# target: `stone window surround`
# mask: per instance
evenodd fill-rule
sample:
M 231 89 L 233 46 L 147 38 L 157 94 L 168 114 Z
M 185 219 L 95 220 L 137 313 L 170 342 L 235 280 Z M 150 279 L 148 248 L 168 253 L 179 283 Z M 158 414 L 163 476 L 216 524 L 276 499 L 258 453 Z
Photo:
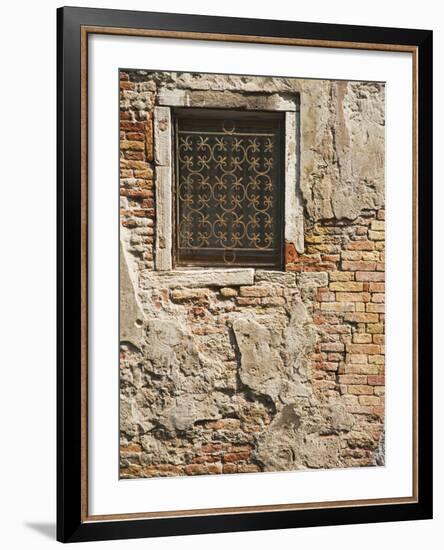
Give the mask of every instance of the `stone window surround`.
M 154 108 L 153 126 L 154 136 L 155 185 L 156 203 L 156 223 L 154 269 L 152 276 L 173 281 L 175 286 L 189 286 L 191 278 L 215 286 L 223 286 L 253 284 L 255 268 L 213 268 L 209 269 L 179 268 L 173 271 L 173 245 L 172 241 L 173 217 L 173 162 L 171 109 L 175 107 L 234 109 L 239 107 L 249 110 L 276 111 L 285 112 L 285 207 L 284 236 L 285 242 L 293 244 L 299 253 L 304 252 L 304 229 L 302 201 L 299 188 L 299 138 L 297 134 L 299 126 L 299 98 L 298 94 L 284 96 L 276 93 L 246 94 L 239 92 L 219 92 L 160 89 L 157 104 Z

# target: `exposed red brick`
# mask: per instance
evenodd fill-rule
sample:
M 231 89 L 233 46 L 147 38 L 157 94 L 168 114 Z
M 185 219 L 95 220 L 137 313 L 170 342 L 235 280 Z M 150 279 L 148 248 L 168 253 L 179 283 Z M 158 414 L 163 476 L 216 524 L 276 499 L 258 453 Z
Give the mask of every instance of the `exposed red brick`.
M 368 384 L 371 385 L 381 385 L 381 386 L 385 384 L 385 376 L 381 375 L 369 375 L 368 378 Z
M 353 336 L 353 343 L 371 343 L 372 341 L 372 336 L 371 334 L 359 333 L 354 333 Z
M 123 453 L 137 453 L 142 451 L 141 445 L 138 443 L 130 443 L 127 445 L 121 445 L 120 448 L 120 452 Z
M 237 465 L 238 471 L 240 473 L 252 473 L 261 471 L 259 466 L 257 464 L 247 463 L 241 463 Z
M 375 407 L 379 406 L 381 402 L 381 398 L 377 396 L 371 395 L 360 395 L 358 399 L 359 399 L 359 403 L 365 406 L 371 406 Z
M 385 283 L 371 282 L 369 285 L 369 290 L 372 292 L 384 292 L 385 290 Z
M 222 465 L 219 463 L 214 463 L 210 464 L 190 464 L 185 467 L 185 473 L 188 475 L 196 475 L 213 474 L 222 473 Z
M 378 314 L 373 313 L 369 313 L 357 312 L 355 313 L 346 313 L 344 317 L 344 320 L 350 322 L 363 323 L 367 323 L 378 322 L 379 318 Z
M 244 461 L 249 459 L 250 453 L 249 451 L 244 451 L 242 452 L 238 452 L 226 453 L 222 455 L 223 461 L 226 462 L 231 462 Z
M 145 160 L 145 156 L 144 152 L 140 151 L 131 151 L 129 150 L 125 152 L 125 159 L 132 160 L 138 160 L 143 161 Z
M 328 288 L 319 288 L 317 292 L 317 300 L 323 302 L 321 301 L 328 302 L 335 301 L 335 293 L 328 290 Z
M 202 445 L 201 450 L 204 453 L 218 453 L 230 447 L 231 446 L 227 443 L 223 443 L 218 442 L 214 443 L 210 443 L 205 445 Z
M 261 301 L 260 302 L 260 298 L 241 297 L 237 297 L 236 300 L 237 304 L 241 306 L 249 306 L 260 305 Z
M 150 119 L 145 122 L 145 140 L 147 160 L 149 161 L 153 161 L 154 159 L 154 149 L 153 128 L 153 124 L 151 119 Z
M 286 302 L 285 298 L 277 296 L 274 296 L 270 297 L 265 297 L 261 299 L 261 304 L 265 306 L 283 306 L 287 303 Z
M 220 462 L 220 457 L 215 455 L 204 455 L 200 456 L 194 457 L 193 462 L 196 464 L 200 464 L 216 462 Z
M 348 393 L 354 395 L 373 395 L 373 387 L 368 385 L 362 385 L 354 384 L 348 386 Z
M 139 141 L 121 140 L 120 143 L 120 149 L 123 151 L 128 149 L 135 150 L 142 150 L 146 149 L 143 143 Z
M 339 302 L 343 301 L 344 302 L 366 302 L 370 301 L 371 297 L 369 293 L 363 292 L 360 293 L 356 292 L 336 292 L 336 300 Z
M 270 295 L 270 290 L 268 287 L 264 286 L 242 286 L 240 289 L 240 295 L 243 297 L 256 297 L 256 298 L 268 296 Z
M 356 274 L 356 280 L 359 281 L 372 281 L 376 282 L 385 280 L 385 274 L 382 272 L 375 272 L 357 271 Z
M 375 246 L 375 243 L 371 241 L 364 240 L 360 240 L 358 241 L 353 241 L 349 243 L 346 247 L 347 249 L 352 250 L 361 250 L 370 251 L 374 250 Z
M 382 348 L 378 345 L 372 344 L 347 344 L 346 346 L 347 352 L 355 354 L 363 354 L 372 355 L 379 354 Z
M 321 343 L 320 346 L 321 351 L 325 351 L 338 352 L 344 351 L 344 345 L 343 343 L 335 342 L 329 342 L 325 343 Z
M 288 264 L 295 262 L 297 259 L 297 252 L 295 248 L 293 243 L 290 243 L 286 242 L 285 245 L 285 263 Z
M 337 371 L 339 366 L 340 365 L 336 362 L 329 362 L 325 361 L 321 362 L 316 362 L 312 364 L 315 369 L 327 371 Z
M 351 384 L 366 385 L 367 383 L 367 376 L 365 375 L 348 374 L 346 375 L 339 375 L 338 379 L 341 384 L 349 385 Z
M 366 306 L 366 311 L 374 313 L 384 313 L 385 311 L 385 304 L 383 303 L 367 303 Z
M 120 124 L 120 129 L 125 131 L 136 132 L 144 129 L 144 123 L 142 122 L 130 121 L 121 121 Z
M 342 261 L 342 268 L 347 271 L 374 271 L 376 267 L 376 263 L 367 261 Z M 358 277 L 357 280 L 361 280 Z

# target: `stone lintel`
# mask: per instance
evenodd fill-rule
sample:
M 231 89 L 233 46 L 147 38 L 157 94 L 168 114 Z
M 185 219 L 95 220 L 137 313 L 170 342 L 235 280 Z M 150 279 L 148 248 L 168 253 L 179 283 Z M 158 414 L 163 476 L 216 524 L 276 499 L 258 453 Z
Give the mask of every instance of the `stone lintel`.
M 141 273 L 140 280 L 141 287 L 144 289 L 153 288 L 168 288 L 185 287 L 190 288 L 217 287 L 250 285 L 254 285 L 254 269 L 250 268 L 242 268 L 236 269 L 232 269 L 218 269 L 180 270 L 159 272 L 148 270 Z
M 158 92 L 157 101 L 159 105 L 174 107 L 195 107 L 218 108 L 241 108 L 249 110 L 291 111 L 298 111 L 298 105 L 296 97 L 289 97 L 285 94 L 271 93 L 266 93 L 262 94 L 227 91 L 204 91 L 172 90 L 164 88 Z

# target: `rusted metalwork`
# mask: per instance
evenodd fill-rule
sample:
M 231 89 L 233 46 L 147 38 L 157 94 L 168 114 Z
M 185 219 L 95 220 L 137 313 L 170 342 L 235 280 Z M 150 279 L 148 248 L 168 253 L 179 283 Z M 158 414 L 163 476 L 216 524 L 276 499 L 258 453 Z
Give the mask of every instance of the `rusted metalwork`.
M 282 261 L 283 205 L 284 186 L 283 169 L 283 116 L 266 113 L 247 113 L 201 110 L 197 113 L 176 114 L 175 121 L 176 261 L 176 265 L 247 266 L 280 266 Z

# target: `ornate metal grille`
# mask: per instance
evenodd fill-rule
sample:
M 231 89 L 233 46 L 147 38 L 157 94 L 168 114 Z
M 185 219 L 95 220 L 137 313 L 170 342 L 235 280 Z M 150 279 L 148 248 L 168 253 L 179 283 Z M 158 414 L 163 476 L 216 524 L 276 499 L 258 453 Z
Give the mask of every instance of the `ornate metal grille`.
M 176 193 L 176 265 L 201 265 L 224 266 L 231 265 L 280 267 L 282 263 L 283 227 L 283 117 L 267 113 L 246 113 L 203 110 L 178 111 L 175 119 Z

